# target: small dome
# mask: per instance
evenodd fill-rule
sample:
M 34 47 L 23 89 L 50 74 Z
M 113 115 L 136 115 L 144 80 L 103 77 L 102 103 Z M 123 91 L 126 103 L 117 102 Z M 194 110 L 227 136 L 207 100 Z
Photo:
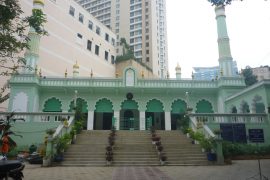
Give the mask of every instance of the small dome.
M 34 5 L 36 3 L 43 4 L 44 6 L 44 0 L 33 0 Z
M 76 60 L 76 64 L 73 65 L 73 68 L 79 68 L 79 66 Z
M 175 69 L 176 71 L 180 70 L 181 72 L 181 68 L 178 62 L 177 65 Z

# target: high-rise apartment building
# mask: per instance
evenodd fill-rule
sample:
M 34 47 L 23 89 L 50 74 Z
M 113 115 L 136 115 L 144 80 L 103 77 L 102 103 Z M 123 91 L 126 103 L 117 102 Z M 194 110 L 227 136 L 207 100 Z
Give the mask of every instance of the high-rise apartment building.
M 133 51 L 136 58 L 144 63 L 153 70 L 154 74 L 162 78 L 166 76 L 168 68 L 167 34 L 166 25 L 166 0 L 95 0 L 75 0 L 101 22 L 115 32 L 117 36 L 117 52 L 119 55 L 122 53 L 120 43 L 120 38 L 125 38 Z

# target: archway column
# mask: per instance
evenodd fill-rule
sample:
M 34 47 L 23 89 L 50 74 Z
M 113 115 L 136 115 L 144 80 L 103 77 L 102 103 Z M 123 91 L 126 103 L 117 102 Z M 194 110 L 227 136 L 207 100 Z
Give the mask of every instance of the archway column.
M 116 130 L 120 130 L 120 111 L 118 110 L 119 111 L 114 111 L 115 124 L 114 125 L 116 129 Z
M 87 126 L 87 130 L 93 130 L 94 128 L 94 111 L 88 111 L 88 115 Z
M 171 112 L 165 112 L 165 130 L 171 130 Z
M 140 130 L 145 130 L 145 111 L 140 111 L 139 120 L 140 118 Z

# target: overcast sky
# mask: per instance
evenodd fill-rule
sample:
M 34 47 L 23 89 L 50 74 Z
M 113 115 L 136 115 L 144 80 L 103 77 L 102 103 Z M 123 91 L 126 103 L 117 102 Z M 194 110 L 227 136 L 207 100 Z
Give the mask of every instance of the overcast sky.
M 166 0 L 167 6 L 167 19 L 169 67 L 171 77 L 175 77 L 175 67 L 178 61 L 182 69 L 182 77 L 191 78 L 192 67 L 200 66 L 214 66 L 218 65 L 218 59 L 217 36 L 215 15 L 213 6 L 205 0 Z M 248 65 L 252 67 L 255 67 L 263 65 L 270 65 L 270 1 L 260 0 L 244 0 L 243 2 L 235 1 L 230 5 L 226 6 L 227 24 L 228 32 L 230 39 L 232 56 L 237 62 L 239 70 Z

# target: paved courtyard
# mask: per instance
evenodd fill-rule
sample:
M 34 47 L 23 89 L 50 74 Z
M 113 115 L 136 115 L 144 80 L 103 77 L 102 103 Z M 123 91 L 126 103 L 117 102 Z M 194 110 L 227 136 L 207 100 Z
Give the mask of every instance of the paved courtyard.
M 41 168 L 40 165 L 34 165 L 26 164 L 26 167 L 24 171 L 25 180 L 88 180 L 245 180 L 250 177 L 258 173 L 258 162 L 254 160 L 247 160 L 245 161 L 233 161 L 233 165 L 219 166 L 180 166 L 174 167 L 169 166 L 157 167 L 115 167 L 59 167 Z M 261 163 L 262 169 L 262 173 L 270 179 L 270 160 L 262 160 Z

